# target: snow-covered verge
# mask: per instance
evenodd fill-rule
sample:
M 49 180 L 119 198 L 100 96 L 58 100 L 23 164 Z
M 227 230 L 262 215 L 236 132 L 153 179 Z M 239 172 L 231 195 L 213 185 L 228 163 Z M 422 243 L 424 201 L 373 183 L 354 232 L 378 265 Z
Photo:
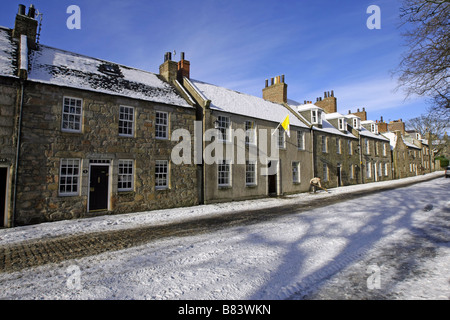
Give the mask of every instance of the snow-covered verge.
M 347 268 L 361 266 L 366 271 L 370 264 L 385 265 L 389 261 L 375 261 L 369 258 L 370 254 L 411 238 L 411 231 L 425 226 L 437 216 L 448 216 L 450 211 L 449 180 L 441 178 L 394 190 L 372 194 L 363 197 L 253 225 L 235 227 L 200 235 L 160 240 L 129 249 L 25 270 L 18 272 L 0 274 L 0 298 L 9 299 L 212 299 L 283 299 L 320 289 L 322 283 Z M 370 187 L 365 185 L 336 189 L 329 193 L 297 195 L 284 199 L 271 199 L 170 210 L 54 223 L 8 230 L 0 230 L 0 245 L 51 236 L 129 227 L 144 224 L 160 224 L 188 218 L 226 213 L 231 211 L 267 207 L 288 202 L 303 204 L 300 199 L 310 198 L 318 201 L 335 193 L 350 192 Z M 450 295 L 448 270 L 450 266 L 449 228 L 439 231 L 444 240 L 438 243 L 436 255 L 420 262 L 425 275 L 401 279 L 391 290 L 398 290 L 397 299 L 449 299 Z M 418 288 L 427 288 L 418 297 L 414 291 Z M 369 290 L 365 285 L 367 278 L 362 278 L 363 288 Z M 346 298 L 344 290 L 340 298 Z M 412 179 L 420 181 L 420 176 Z M 426 276 L 427 271 L 433 278 Z
M 136 213 L 97 217 L 86 219 L 80 219 L 46 223 L 36 225 L 0 230 L 0 245 L 13 244 L 29 240 L 34 240 L 92 232 L 115 230 L 130 228 L 140 227 L 148 225 L 157 225 L 182 221 L 192 219 L 210 217 L 217 215 L 230 214 L 237 211 L 273 208 L 282 205 L 305 205 L 311 201 L 318 201 L 333 196 L 340 195 L 393 185 L 411 182 L 418 182 L 430 179 L 430 178 L 443 176 L 443 172 L 435 172 L 435 173 L 398 180 L 372 183 L 361 185 L 357 185 L 342 187 L 335 189 L 330 189 L 328 193 L 321 191 L 316 194 L 304 193 L 289 196 L 282 199 L 276 198 L 271 198 L 214 204 L 183 208 Z

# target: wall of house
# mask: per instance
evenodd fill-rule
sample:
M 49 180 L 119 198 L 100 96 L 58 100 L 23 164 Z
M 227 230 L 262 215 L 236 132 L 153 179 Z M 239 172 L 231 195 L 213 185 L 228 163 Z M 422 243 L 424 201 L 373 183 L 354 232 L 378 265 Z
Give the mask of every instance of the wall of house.
M 420 169 L 422 162 L 422 153 L 420 149 L 412 148 L 407 146 L 404 142 L 400 135 L 400 131 L 397 134 L 397 143 L 393 151 L 394 173 L 394 178 L 399 179 L 416 176 L 421 174 Z
M 40 84 L 30 84 L 26 89 L 23 123 L 23 128 L 17 197 L 18 201 L 16 221 L 19 225 L 84 217 L 107 213 L 114 214 L 193 205 L 198 204 L 197 179 L 197 170 L 195 164 L 175 165 L 170 162 L 172 149 L 179 142 L 155 139 L 155 111 L 169 112 L 169 134 L 180 127 L 194 133 L 195 109 L 176 107 L 97 93 Z M 109 160 L 109 181 L 108 212 L 88 213 L 90 160 Z M 59 196 L 61 159 L 81 159 L 79 190 L 76 196 Z M 82 98 L 83 104 L 82 133 L 72 133 L 62 132 L 62 111 L 64 97 Z M 134 187 L 132 191 L 118 192 L 118 160 L 134 160 Z M 118 132 L 119 122 L 119 109 L 121 105 L 135 107 L 135 137 L 121 137 Z M 155 190 L 155 166 L 156 160 L 169 160 L 169 188 L 162 190 Z
M 314 142 L 315 162 L 315 175 L 322 179 L 322 185 L 326 188 L 334 188 L 339 186 L 339 181 L 341 186 L 358 184 L 360 175 L 358 147 L 358 140 L 353 138 L 327 133 L 322 131 L 314 130 Z M 322 137 L 326 137 L 327 152 L 323 152 L 323 142 Z M 324 172 L 324 165 L 327 165 L 328 179 L 325 181 Z M 336 139 L 340 139 L 340 153 L 338 153 Z M 350 155 L 348 141 L 352 141 L 352 153 Z M 340 180 L 338 176 L 338 165 L 340 168 Z M 353 167 L 353 176 L 352 178 L 351 167 Z
M 1 195 L 5 204 L 4 208 L 0 208 L 2 215 L 0 223 L 0 227 L 8 227 L 12 226 L 13 194 L 14 175 L 16 154 L 17 131 L 17 103 L 20 93 L 20 84 L 16 79 L 0 77 L 0 167 L 7 172 L 6 187 L 6 193 Z
M 231 166 L 231 185 L 223 187 L 218 185 L 218 166 L 216 163 L 210 164 L 205 164 L 205 202 L 209 203 L 250 199 L 265 197 L 269 196 L 269 177 L 262 174 L 264 168 L 267 168 L 267 163 L 261 163 L 261 159 L 258 155 L 257 168 L 257 184 L 250 186 L 246 185 L 246 165 L 238 162 L 238 153 L 240 149 L 236 138 L 232 143 L 227 143 L 223 145 L 223 153 L 225 158 L 235 162 Z M 279 168 L 276 176 L 278 195 L 305 192 L 309 190 L 309 182 L 312 177 L 311 138 L 309 129 L 291 126 L 291 137 L 286 136 L 286 148 L 279 150 Z M 268 159 L 273 155 L 271 147 L 271 130 L 276 128 L 277 124 L 272 122 L 256 119 L 247 118 L 243 116 L 207 110 L 206 115 L 205 124 L 206 130 L 214 128 L 214 123 L 220 114 L 221 115 L 230 117 L 232 130 L 240 129 L 245 131 L 245 121 L 250 120 L 256 122 L 258 147 L 261 147 L 262 134 L 260 130 L 266 130 L 267 151 Z M 293 182 L 292 162 L 300 162 L 300 183 Z M 299 150 L 297 143 L 297 130 L 304 132 L 305 150 Z M 231 146 L 234 151 L 233 156 L 227 155 L 226 150 L 227 146 Z M 249 151 L 249 147 L 245 145 L 245 156 L 248 160 Z M 208 141 L 206 144 L 207 151 L 210 144 Z
M 392 179 L 392 164 L 390 150 L 390 146 L 389 142 L 365 136 L 361 136 L 361 140 L 362 160 L 363 164 L 362 166 L 364 183 L 367 183 L 380 181 L 384 181 Z M 367 167 L 369 165 L 371 166 L 370 171 L 370 176 L 368 176 L 367 171 Z M 366 139 L 368 140 L 369 146 L 369 150 L 366 149 Z M 386 153 L 384 156 L 383 149 L 384 144 L 386 147 Z M 387 165 L 387 173 L 386 170 L 385 165 Z M 379 173 L 381 168 L 381 174 Z

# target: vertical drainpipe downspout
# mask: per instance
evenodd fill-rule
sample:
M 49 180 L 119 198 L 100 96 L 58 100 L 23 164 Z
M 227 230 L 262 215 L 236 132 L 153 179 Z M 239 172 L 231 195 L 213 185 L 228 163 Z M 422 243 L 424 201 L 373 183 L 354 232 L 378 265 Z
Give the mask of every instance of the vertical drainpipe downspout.
M 23 110 L 24 92 L 24 84 L 25 80 L 21 78 L 20 83 L 20 91 L 21 89 L 20 98 L 19 114 L 18 125 L 17 135 L 16 148 L 15 162 L 14 171 L 14 184 L 13 201 L 12 218 L 11 216 L 10 226 L 13 227 L 15 226 L 16 207 L 17 197 L 18 172 L 20 152 L 21 139 L 22 125 Z
M 312 175 L 311 179 L 315 178 L 317 176 L 316 173 L 315 155 L 315 149 L 314 142 L 315 144 L 314 137 L 314 132 L 312 124 L 310 127 L 311 140 L 311 144 L 312 164 Z
M 361 184 L 364 184 L 364 178 L 363 161 L 362 156 L 363 150 L 361 142 L 362 141 L 361 136 L 359 133 L 359 148 L 360 166 Z
M 16 213 L 17 195 L 18 175 L 20 152 L 21 143 L 22 127 L 23 110 L 24 100 L 24 92 L 25 82 L 28 77 L 28 39 L 26 35 L 21 35 L 19 44 L 20 48 L 19 47 L 20 53 L 19 58 L 20 60 L 19 65 L 19 69 L 18 73 L 20 81 L 20 94 L 19 115 L 17 127 L 17 131 L 16 152 L 15 156 L 14 177 L 13 206 L 10 226 L 14 227 L 15 223 Z

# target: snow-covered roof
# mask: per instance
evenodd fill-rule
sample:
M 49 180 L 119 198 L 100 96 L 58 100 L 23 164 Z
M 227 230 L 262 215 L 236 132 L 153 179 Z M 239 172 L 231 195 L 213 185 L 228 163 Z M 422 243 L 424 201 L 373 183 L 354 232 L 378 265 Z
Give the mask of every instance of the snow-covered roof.
M 298 104 L 296 105 L 294 104 L 296 110 L 300 112 L 315 109 L 319 109 L 323 111 L 323 109 L 315 105 L 315 104 L 308 103 L 306 104 Z
M 330 119 L 345 118 L 345 116 L 340 113 L 336 112 L 333 113 L 325 114 L 325 118 L 328 120 Z
M 31 81 L 109 94 L 123 96 L 131 98 L 179 106 L 192 108 L 173 86 L 162 80 L 156 74 L 149 72 L 66 51 L 49 47 L 44 45 L 39 45 L 37 50 L 33 50 L 29 61 L 28 80 Z M 11 30 L 0 26 L 0 76 L 17 77 L 17 51 L 18 44 L 11 39 Z
M 397 135 L 395 133 L 391 132 L 386 132 L 381 134 L 390 141 L 390 146 L 392 150 L 394 149 L 397 143 Z
M 12 40 L 9 29 L 0 26 L 0 76 L 16 77 L 17 72 L 16 69 L 17 69 L 16 64 L 17 64 L 16 53 L 17 49 Z
M 391 149 L 394 149 L 396 145 L 397 141 L 397 134 L 393 132 L 387 132 L 382 134 L 385 138 L 390 140 Z M 402 139 L 406 146 L 407 146 L 411 148 L 419 149 L 420 150 L 421 148 L 405 140 L 403 136 L 402 135 Z
M 191 79 L 190 81 L 197 91 L 198 90 L 206 99 L 211 100 L 210 109 L 245 116 L 252 118 L 259 119 L 280 123 L 289 115 L 290 121 L 290 125 L 305 128 L 309 127 L 302 122 L 284 106 L 280 104 L 271 102 L 258 97 L 242 93 L 211 84 Z
M 386 141 L 390 140 L 381 134 L 375 134 L 368 130 L 362 126 L 361 127 L 360 131 L 359 131 L 361 136 L 363 136 L 375 139 Z
M 325 119 L 322 119 L 322 128 L 320 128 L 315 126 L 314 125 L 313 130 L 324 132 L 325 132 L 336 135 L 344 136 L 348 138 L 352 138 L 357 139 L 351 132 L 347 131 L 344 132 L 339 130 L 335 127 L 329 122 Z
M 74 53 L 41 45 L 40 44 L 38 50 L 33 50 L 31 58 L 31 67 L 27 78 L 31 81 L 92 91 L 138 99 L 167 104 L 175 105 L 185 107 L 191 107 L 176 91 L 173 87 L 159 78 L 156 74 L 149 72 Z

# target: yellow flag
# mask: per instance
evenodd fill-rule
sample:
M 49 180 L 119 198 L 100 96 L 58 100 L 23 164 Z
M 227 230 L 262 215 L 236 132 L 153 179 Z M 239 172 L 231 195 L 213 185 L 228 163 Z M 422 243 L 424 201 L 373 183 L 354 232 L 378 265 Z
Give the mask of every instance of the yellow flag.
M 290 138 L 290 122 L 289 115 L 288 115 L 285 120 L 281 124 L 284 129 L 287 133 Z

